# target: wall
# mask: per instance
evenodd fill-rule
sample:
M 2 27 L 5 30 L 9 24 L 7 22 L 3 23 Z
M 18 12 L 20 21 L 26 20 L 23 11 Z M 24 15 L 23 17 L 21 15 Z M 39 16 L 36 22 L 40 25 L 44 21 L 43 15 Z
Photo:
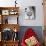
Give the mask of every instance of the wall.
M 16 5 L 20 7 L 20 9 L 19 16 L 20 14 L 19 20 L 19 24 L 22 26 L 43 26 L 44 22 L 43 24 L 43 11 L 42 0 L 36 1 L 38 0 L 20 0 L 22 1 L 18 0 L 17 1 L 18 4 Z M 25 7 L 29 7 L 27 6 L 35 6 L 36 12 L 36 16 L 35 20 L 25 20 L 24 15 L 25 17 L 25 12 L 24 11 Z M 6 0 L 0 0 L 0 6 L 2 7 L 6 6 L 5 7 L 15 6 L 15 5 L 14 1 L 16 0 L 8 0 L 10 1 Z
M 23 0 L 25 1 L 21 2 L 21 5 L 23 10 L 19 11 L 21 12 L 20 16 L 21 14 L 20 18 L 21 18 L 20 22 L 22 26 L 26 26 L 24 25 L 29 26 L 43 26 L 43 13 L 42 8 L 43 8 L 42 4 L 42 0 L 36 1 L 38 0 Z M 24 7 L 28 7 L 29 6 L 35 6 L 36 10 L 36 19 L 34 20 L 25 20 L 24 15 L 25 17 L 24 11 Z M 23 4 L 23 2 L 24 2 L 24 3 Z

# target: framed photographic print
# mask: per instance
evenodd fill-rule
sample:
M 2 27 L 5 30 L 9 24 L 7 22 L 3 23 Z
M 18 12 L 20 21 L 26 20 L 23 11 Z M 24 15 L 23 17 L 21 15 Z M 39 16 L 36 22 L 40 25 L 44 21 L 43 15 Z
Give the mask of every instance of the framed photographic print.
M 27 6 L 29 7 L 25 8 L 25 19 L 30 20 L 36 19 L 35 18 L 35 14 L 36 10 L 35 12 L 35 6 Z
M 2 23 L 4 24 L 8 24 L 8 16 L 4 16 L 3 14 Z
M 4 30 L 3 28 L 2 35 L 2 40 L 5 41 L 12 40 L 12 30 L 9 28 L 5 28 Z
M 9 15 L 9 10 L 2 10 L 2 15 Z

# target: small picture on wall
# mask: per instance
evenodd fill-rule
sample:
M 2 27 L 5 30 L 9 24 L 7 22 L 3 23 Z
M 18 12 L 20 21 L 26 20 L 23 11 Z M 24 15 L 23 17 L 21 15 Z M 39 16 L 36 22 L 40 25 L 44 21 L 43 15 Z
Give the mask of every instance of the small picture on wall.
M 25 9 L 25 19 L 30 20 L 31 20 L 35 19 L 35 15 L 36 9 L 35 11 L 35 6 L 30 6 L 26 8 Z

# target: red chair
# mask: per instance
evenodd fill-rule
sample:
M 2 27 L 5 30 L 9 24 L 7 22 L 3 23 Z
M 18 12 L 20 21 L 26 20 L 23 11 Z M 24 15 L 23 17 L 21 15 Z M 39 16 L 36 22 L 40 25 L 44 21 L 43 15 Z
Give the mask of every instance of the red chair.
M 37 35 L 36 34 L 33 30 L 33 29 L 30 28 L 28 29 L 27 30 L 25 33 L 23 38 L 22 39 L 21 46 L 27 46 L 25 42 L 26 38 L 27 40 L 28 38 L 33 36 L 37 39 Z M 37 43 L 35 46 L 41 46 L 40 42 L 37 40 L 38 42 Z

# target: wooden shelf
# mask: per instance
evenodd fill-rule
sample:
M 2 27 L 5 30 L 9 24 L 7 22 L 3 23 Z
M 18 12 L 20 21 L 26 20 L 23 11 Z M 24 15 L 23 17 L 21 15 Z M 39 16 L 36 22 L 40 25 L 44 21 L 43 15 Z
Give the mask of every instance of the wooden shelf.
M 5 46 L 18 46 L 19 41 L 4 41 L 6 42 L 3 41 L 2 43 L 2 40 L 0 45 Z
M 0 7 L 0 10 L 8 10 L 6 9 L 10 10 L 8 9 L 12 10 L 13 9 L 18 10 L 20 8 L 18 7 Z
M 13 30 L 14 32 L 15 33 L 15 28 L 17 33 L 18 33 L 19 29 L 20 29 L 20 27 L 18 23 L 18 17 L 19 17 L 19 7 L 0 7 L 0 17 L 2 18 L 0 20 L 1 20 L 1 24 L 0 24 L 0 32 L 3 33 L 3 31 L 4 29 L 8 28 L 8 29 L 12 29 L 10 31 Z M 3 37 L 1 37 L 0 46 L 18 46 L 18 42 L 20 41 L 17 39 L 17 41 L 13 41 L 13 39 L 10 39 L 9 41 L 4 41 L 4 39 L 2 39 Z M 9 24 L 8 21 L 7 17 L 12 16 L 16 17 L 17 16 L 17 24 Z M 11 13 L 10 12 L 13 12 L 14 14 Z M 15 12 L 17 12 L 16 15 Z M 15 36 L 13 37 L 14 38 Z M 2 36 L 2 34 L 1 35 Z M 18 37 L 16 36 L 18 38 Z M 3 12 L 2 11 L 3 11 Z M 5 19 L 6 18 L 6 19 Z M 13 34 L 12 35 L 13 35 Z M 14 34 L 15 35 L 15 34 Z M 17 35 L 17 34 L 16 35 Z M 15 39 L 16 40 L 16 39 Z
M 19 24 L 14 25 L 16 24 L 1 24 L 0 27 L 1 25 L 1 30 L 6 29 L 4 28 L 9 28 L 13 30 L 13 32 L 15 28 L 18 32 L 20 28 Z

